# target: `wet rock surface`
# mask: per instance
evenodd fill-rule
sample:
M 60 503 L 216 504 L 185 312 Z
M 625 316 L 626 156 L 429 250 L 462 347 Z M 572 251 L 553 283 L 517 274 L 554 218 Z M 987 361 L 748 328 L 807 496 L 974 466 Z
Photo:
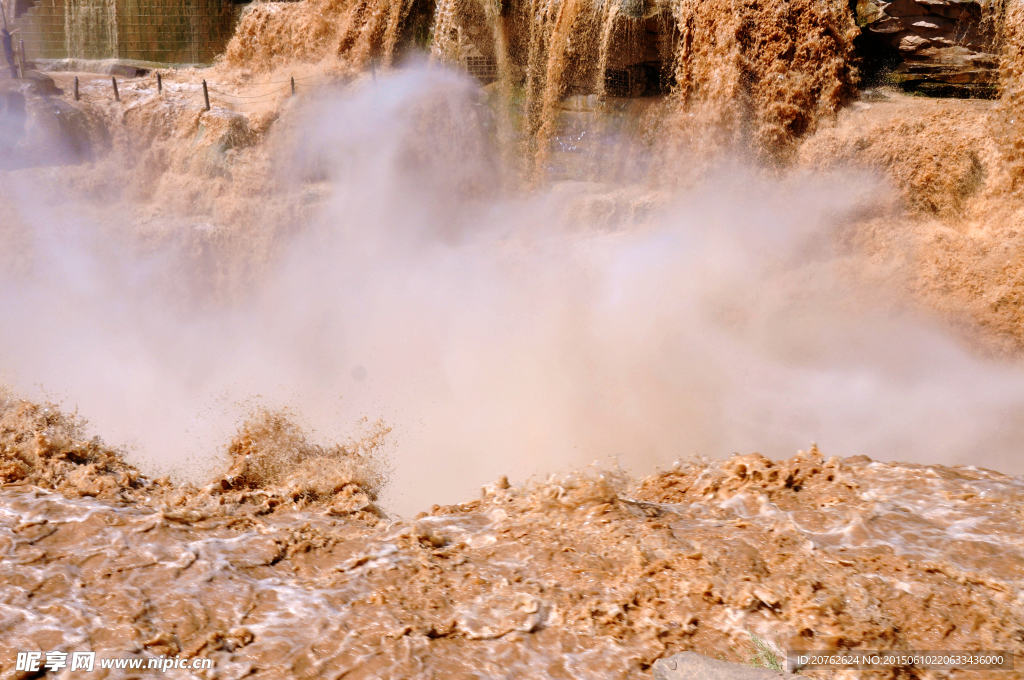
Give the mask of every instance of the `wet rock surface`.
M 103 135 L 98 133 L 101 126 L 95 118 L 77 102 L 70 102 L 60 97 L 63 93 L 50 76 L 34 71 L 28 71 L 24 79 L 0 78 L 0 170 L 7 170 L 79 163 L 90 160 L 95 154 L 95 140 Z
M 868 37 L 868 49 L 896 67 L 888 78 L 905 89 L 933 96 L 995 98 L 999 63 L 998 48 L 995 37 L 1000 11 L 989 2 L 970 0 L 859 0 L 856 5 L 857 22 Z

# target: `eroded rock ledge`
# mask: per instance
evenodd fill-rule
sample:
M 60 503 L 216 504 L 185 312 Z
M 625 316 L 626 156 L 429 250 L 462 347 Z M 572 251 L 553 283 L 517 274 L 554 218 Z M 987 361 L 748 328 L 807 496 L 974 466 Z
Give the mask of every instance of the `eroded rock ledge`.
M 906 90 L 919 92 L 933 96 L 991 98 L 997 95 L 996 83 L 998 78 L 997 27 L 1000 19 L 997 6 L 990 0 L 856 0 L 857 21 L 875 49 L 889 52 L 887 58 L 897 66 L 888 77 Z

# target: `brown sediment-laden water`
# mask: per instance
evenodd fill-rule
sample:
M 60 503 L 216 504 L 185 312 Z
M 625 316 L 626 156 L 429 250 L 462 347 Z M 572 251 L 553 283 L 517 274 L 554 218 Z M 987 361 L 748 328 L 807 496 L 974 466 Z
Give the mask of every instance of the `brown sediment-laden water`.
M 27 98 L 0 177 L 0 375 L 11 388 L 0 395 L 0 677 L 151 677 L 153 669 L 17 670 L 18 653 L 91 651 L 107 659 L 210 659 L 211 668 L 159 672 L 177 678 L 647 678 L 655 660 L 687 649 L 737 662 L 794 649 L 1024 650 L 1024 315 L 1024 207 L 1020 192 L 1021 4 L 788 2 L 531 2 L 304 0 L 252 5 L 216 65 L 123 79 L 115 102 L 108 77 L 79 73 L 80 99 L 70 96 L 74 72 L 51 73 L 63 95 L 0 82 Z M 906 668 L 804 672 L 820 678 L 981 677 L 982 671 Z M 901 65 L 879 77 L 862 41 L 873 32 L 890 40 Z M 963 90 L 989 99 L 930 98 L 902 85 L 924 74 L 936 91 Z
M 782 648 L 1020 649 L 1024 539 L 1019 524 L 1024 488 L 1020 479 L 976 468 L 879 463 L 865 458 L 826 458 L 815 449 L 775 463 L 755 453 L 717 462 L 685 464 L 636 482 L 608 471 L 511 486 L 505 477 L 484 487 L 478 498 L 399 520 L 385 520 L 375 505 L 374 440 L 331 450 L 310 448 L 281 414 L 264 413 L 248 423 L 231 444 L 236 466 L 206 488 L 182 488 L 147 479 L 97 442 L 77 439 L 73 423 L 51 407 L 7 401 L 4 413 L 3 563 L 5 633 L 0 651 L 12 658 L 19 649 L 102 650 L 130 656 L 195 655 L 214 660 L 212 677 L 518 677 L 610 678 L 639 677 L 662 655 L 690 649 L 743 662 L 752 656 L 751 632 Z M 293 473 L 261 465 L 297 443 Z

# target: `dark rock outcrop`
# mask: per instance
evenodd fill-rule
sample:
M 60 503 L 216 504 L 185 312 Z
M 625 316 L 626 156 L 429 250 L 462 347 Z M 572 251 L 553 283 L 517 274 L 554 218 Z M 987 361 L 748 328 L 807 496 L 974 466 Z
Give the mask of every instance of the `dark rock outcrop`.
M 857 0 L 856 7 L 857 20 L 867 39 L 864 50 L 886 51 L 888 59 L 896 65 L 887 78 L 905 89 L 935 96 L 968 97 L 995 97 L 998 77 L 997 32 L 998 12 L 990 0 Z

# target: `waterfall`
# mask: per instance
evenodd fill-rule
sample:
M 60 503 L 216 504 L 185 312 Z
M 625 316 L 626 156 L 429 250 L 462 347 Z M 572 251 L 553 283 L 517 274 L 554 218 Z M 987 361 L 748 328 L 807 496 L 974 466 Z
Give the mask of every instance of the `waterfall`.
M 65 0 L 65 36 L 67 56 L 73 58 L 91 59 L 116 57 L 119 53 L 117 12 L 116 0 Z

